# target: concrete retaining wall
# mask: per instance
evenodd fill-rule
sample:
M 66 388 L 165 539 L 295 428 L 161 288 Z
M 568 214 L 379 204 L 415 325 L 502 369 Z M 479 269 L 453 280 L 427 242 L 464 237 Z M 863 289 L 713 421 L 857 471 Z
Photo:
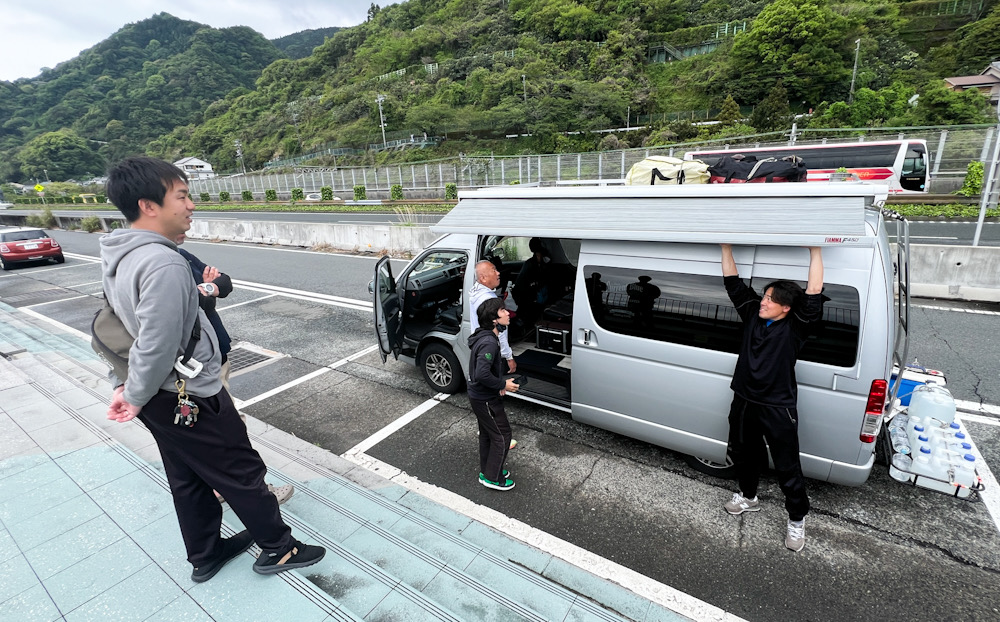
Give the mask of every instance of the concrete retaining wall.
M 188 234 L 189 239 L 215 239 L 229 241 L 311 247 L 325 245 L 337 250 L 356 252 L 388 253 L 394 256 L 411 256 L 433 242 L 437 236 L 426 227 L 382 224 L 338 224 L 200 219 L 194 220 Z
M 911 245 L 910 267 L 912 288 L 910 293 L 915 296 L 980 301 L 1000 302 L 1000 248 L 942 245 Z

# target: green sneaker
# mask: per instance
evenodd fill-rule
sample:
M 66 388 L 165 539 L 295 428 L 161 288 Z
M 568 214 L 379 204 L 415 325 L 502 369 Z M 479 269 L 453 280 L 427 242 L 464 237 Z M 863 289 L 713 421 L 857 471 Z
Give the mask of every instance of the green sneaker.
M 506 477 L 507 473 L 505 470 L 504 475 L 504 483 L 497 482 L 487 479 L 481 472 L 478 479 L 482 485 L 486 487 L 498 490 L 507 490 L 512 489 L 515 485 L 514 481 Z

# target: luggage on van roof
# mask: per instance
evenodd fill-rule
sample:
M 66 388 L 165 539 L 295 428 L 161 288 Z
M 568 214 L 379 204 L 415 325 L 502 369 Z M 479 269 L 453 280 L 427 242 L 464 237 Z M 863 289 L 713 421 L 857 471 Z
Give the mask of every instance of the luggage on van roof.
M 430 229 L 436 233 L 480 233 L 487 231 L 494 235 L 665 242 L 762 244 L 785 246 L 873 246 L 878 238 L 865 223 L 865 209 L 884 206 L 888 188 L 866 184 L 816 183 L 808 184 L 671 185 L 655 186 L 521 188 L 493 188 L 459 193 L 459 204 Z

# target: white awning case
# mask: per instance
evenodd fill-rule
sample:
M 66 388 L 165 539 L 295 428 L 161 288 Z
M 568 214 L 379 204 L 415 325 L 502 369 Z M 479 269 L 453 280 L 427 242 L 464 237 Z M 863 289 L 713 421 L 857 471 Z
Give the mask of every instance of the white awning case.
M 887 187 L 845 182 L 841 183 L 732 184 L 594 187 L 494 188 L 460 193 L 459 204 L 430 230 L 439 233 L 455 233 L 668 242 L 755 244 L 807 246 L 872 246 L 876 238 L 865 224 L 865 209 L 884 205 Z

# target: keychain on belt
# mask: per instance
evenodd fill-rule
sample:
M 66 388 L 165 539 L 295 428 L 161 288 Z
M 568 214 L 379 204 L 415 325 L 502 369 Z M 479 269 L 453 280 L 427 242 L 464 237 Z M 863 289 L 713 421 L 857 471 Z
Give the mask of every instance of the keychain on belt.
M 198 407 L 193 401 L 189 399 L 185 391 L 185 380 L 181 378 L 174 382 L 178 392 L 178 405 L 174 408 L 175 417 L 174 424 L 182 424 L 188 427 L 192 427 L 197 421 Z

